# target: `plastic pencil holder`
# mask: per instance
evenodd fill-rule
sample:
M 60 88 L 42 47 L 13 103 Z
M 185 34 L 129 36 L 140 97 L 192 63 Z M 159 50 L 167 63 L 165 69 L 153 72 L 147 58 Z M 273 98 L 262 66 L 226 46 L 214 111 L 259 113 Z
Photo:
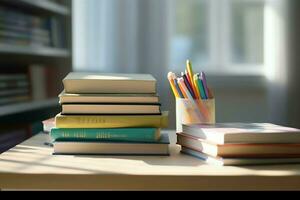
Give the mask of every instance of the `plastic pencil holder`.
M 200 99 L 190 99 L 176 98 L 176 131 L 178 132 L 182 132 L 182 125 L 185 124 L 189 125 L 190 124 L 214 124 L 215 122 L 215 99 L 208 99 L 204 100 Z

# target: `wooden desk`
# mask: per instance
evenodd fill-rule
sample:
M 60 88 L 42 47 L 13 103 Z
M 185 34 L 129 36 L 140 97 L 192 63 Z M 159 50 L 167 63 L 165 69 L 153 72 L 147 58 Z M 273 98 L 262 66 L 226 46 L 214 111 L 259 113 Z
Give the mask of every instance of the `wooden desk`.
M 10 150 L 0 155 L 0 188 L 4 189 L 69 189 L 92 190 L 300 190 L 300 165 L 257 166 L 235 167 L 224 167 L 208 165 L 193 157 L 179 153 L 180 147 L 175 144 L 175 131 L 169 131 L 172 143 L 170 147 L 171 156 L 167 157 L 123 156 L 118 157 L 104 156 L 72 156 L 52 155 L 52 148 L 43 144 L 48 140 L 48 136 L 44 134 L 39 134 Z

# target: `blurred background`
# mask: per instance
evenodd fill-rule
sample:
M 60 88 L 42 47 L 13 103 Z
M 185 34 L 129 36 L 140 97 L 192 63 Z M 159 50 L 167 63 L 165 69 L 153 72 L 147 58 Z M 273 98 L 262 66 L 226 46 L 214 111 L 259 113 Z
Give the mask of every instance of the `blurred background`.
M 166 76 L 169 71 L 179 73 L 184 70 L 186 59 L 191 59 L 195 72 L 206 71 L 208 82 L 214 93 L 216 100 L 216 122 L 268 122 L 300 128 L 300 80 L 298 76 L 300 72 L 300 59 L 298 55 L 300 43 L 300 25 L 300 0 L 0 0 L 0 153 L 42 130 L 42 121 L 55 116 L 60 110 L 57 96 L 63 89 L 62 80 L 69 71 L 87 71 L 127 73 L 151 73 L 157 80 L 162 109 L 169 111 L 170 128 L 175 130 L 175 100 L 169 86 Z

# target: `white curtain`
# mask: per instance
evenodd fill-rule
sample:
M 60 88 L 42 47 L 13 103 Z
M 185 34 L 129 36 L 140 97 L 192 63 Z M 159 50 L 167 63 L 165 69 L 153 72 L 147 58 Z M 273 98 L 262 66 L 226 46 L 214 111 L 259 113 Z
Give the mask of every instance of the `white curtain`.
M 287 10 L 289 1 L 283 0 L 267 0 L 265 8 L 264 31 L 264 40 L 265 50 L 264 55 L 266 74 L 268 81 L 268 106 L 269 104 L 268 113 L 268 117 L 269 121 L 274 123 L 286 125 L 288 124 L 287 119 L 288 119 L 287 106 L 287 90 L 288 86 L 287 82 L 288 78 L 289 63 L 287 58 L 289 54 L 288 43 L 288 14 Z
M 73 56 L 74 70 L 79 71 L 94 71 L 124 73 L 151 73 L 157 80 L 158 91 L 162 104 L 162 109 L 167 110 L 174 110 L 174 99 L 170 91 L 166 76 L 169 68 L 169 50 L 171 23 L 170 11 L 172 1 L 168 0 L 73 0 L 73 9 L 76 13 L 73 16 L 73 35 Z M 173 114 L 170 120 L 176 121 Z

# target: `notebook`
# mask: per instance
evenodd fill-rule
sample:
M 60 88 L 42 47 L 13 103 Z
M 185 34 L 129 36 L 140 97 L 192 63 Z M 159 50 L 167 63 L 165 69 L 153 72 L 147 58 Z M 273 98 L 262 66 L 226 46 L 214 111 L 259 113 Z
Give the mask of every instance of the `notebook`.
M 156 93 L 156 79 L 152 75 L 148 74 L 123 74 L 101 73 L 89 73 L 71 72 L 63 79 L 63 83 L 66 93 L 126 93 Z
M 204 161 L 209 164 L 219 165 L 224 166 L 232 166 L 237 165 L 235 166 L 244 165 L 253 165 L 282 164 L 291 164 L 300 163 L 300 158 L 230 158 L 216 157 L 210 156 L 204 153 L 197 151 L 184 147 L 182 147 L 181 152 L 198 158 Z
M 141 142 L 137 143 L 133 142 L 114 142 L 110 141 L 104 142 L 105 141 L 99 142 L 88 142 L 90 141 L 82 142 L 65 141 L 63 142 L 54 142 L 54 154 L 89 154 L 112 155 L 169 155 L 169 137 L 167 133 L 163 133 L 159 141 L 155 142 L 145 143 Z
M 213 143 L 219 144 L 236 143 L 300 143 L 300 130 L 293 128 L 267 123 L 218 123 L 213 125 L 183 125 L 183 129 L 182 132 L 189 135 L 209 141 Z
M 160 104 L 62 104 L 62 114 L 160 114 Z

